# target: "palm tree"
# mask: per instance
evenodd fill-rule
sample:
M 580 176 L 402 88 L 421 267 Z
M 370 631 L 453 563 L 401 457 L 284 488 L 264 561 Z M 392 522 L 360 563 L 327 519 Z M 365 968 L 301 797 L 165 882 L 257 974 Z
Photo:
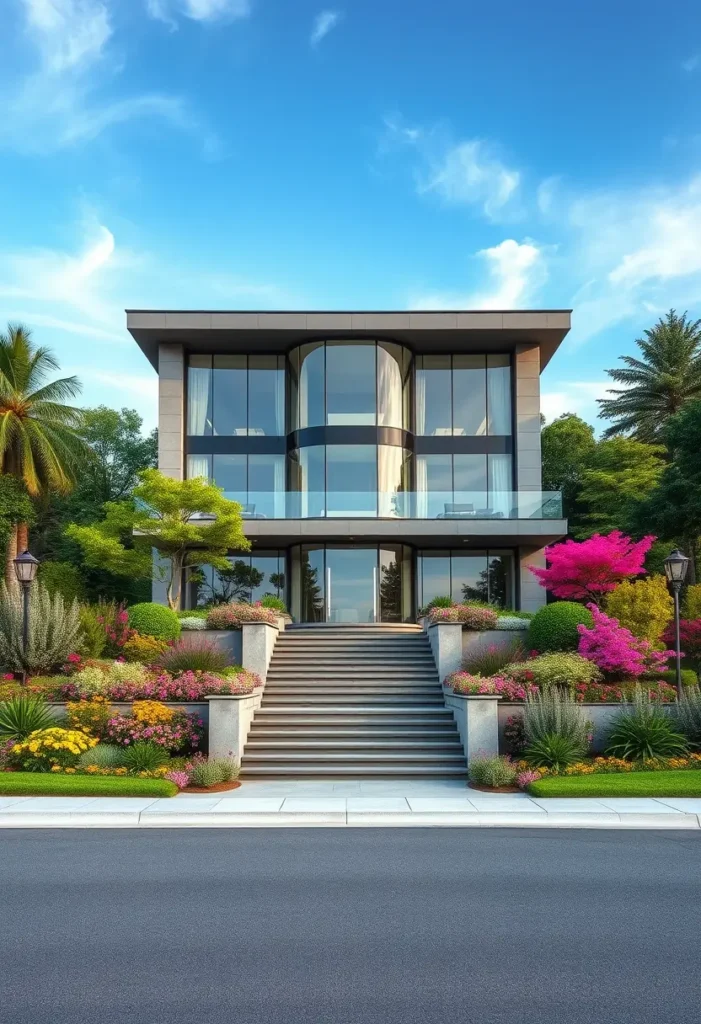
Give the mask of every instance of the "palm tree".
M 688 321 L 686 312 L 679 317 L 673 308 L 636 342 L 642 354 L 642 359 L 626 356 L 620 357 L 625 367 L 606 371 L 614 381 L 624 386 L 620 389 L 610 389 L 611 398 L 599 399 L 600 410 L 599 417 L 615 421 L 604 433 L 604 438 L 625 433 L 647 443 L 660 443 L 666 422 L 688 401 L 701 396 L 701 320 Z
M 76 376 L 48 381 L 50 373 L 59 369 L 59 365 L 51 350 L 33 345 L 30 329 L 18 324 L 9 324 L 6 333 L 0 333 L 0 472 L 21 481 L 30 496 L 35 497 L 52 490 L 65 494 L 74 486 L 76 469 L 86 450 L 85 443 L 78 434 L 82 416 L 81 411 L 64 403 L 78 395 L 82 387 Z M 27 548 L 27 524 L 21 522 L 12 531 L 7 545 L 5 574 L 8 587 L 16 587 L 13 560 L 18 552 Z

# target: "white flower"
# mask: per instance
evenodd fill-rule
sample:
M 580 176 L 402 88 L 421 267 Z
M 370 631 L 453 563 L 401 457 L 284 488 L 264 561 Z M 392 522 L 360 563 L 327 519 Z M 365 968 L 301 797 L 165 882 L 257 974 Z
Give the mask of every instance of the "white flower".
M 182 617 L 180 621 L 181 630 L 190 631 L 205 630 L 207 627 L 206 620 L 198 617 Z
M 514 631 L 527 629 L 529 625 L 529 621 L 518 617 L 505 615 L 499 617 L 497 622 L 496 629 Z

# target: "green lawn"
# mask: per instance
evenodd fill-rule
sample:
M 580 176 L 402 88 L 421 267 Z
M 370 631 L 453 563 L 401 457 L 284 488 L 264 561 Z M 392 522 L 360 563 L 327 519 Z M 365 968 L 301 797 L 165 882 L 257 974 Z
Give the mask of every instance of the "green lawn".
M 636 772 L 628 774 L 595 774 L 580 776 L 547 777 L 531 784 L 526 788 L 529 794 L 539 797 L 701 797 L 701 770 L 668 770 L 670 771 Z
M 0 796 L 14 795 L 21 796 L 47 795 L 70 796 L 170 797 L 176 795 L 178 788 L 170 780 L 122 777 L 50 774 L 46 773 L 0 772 Z

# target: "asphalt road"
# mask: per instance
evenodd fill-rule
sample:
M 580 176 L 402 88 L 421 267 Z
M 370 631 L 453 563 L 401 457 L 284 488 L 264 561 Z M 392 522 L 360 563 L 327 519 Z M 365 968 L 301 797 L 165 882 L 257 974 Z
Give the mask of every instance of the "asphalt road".
M 15 1024 L 350 1024 L 695 1024 L 701 1019 L 701 837 L 695 833 L 426 829 L 235 829 L 140 831 L 0 831 L 0 1020 Z

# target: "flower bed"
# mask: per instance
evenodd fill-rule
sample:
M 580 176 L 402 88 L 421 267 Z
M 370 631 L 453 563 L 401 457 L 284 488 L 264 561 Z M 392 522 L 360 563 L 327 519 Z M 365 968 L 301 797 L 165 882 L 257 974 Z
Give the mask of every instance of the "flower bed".
M 235 674 L 228 677 L 210 673 L 184 672 L 174 678 L 166 672 L 142 682 L 125 682 L 109 686 L 106 695 L 113 701 L 127 702 L 142 699 L 170 701 L 199 702 L 209 695 L 246 695 L 262 685 L 260 677 L 255 673 L 242 669 Z
M 450 607 L 435 607 L 430 609 L 427 617 L 430 625 L 449 623 L 460 623 L 464 629 L 478 631 L 493 630 L 497 628 L 498 615 L 494 609 L 466 604 L 457 604 Z
M 529 684 L 520 684 L 509 678 L 502 676 L 481 677 L 462 671 L 458 671 L 445 678 L 444 685 L 458 695 L 476 696 L 483 695 L 498 695 L 509 701 L 525 701 L 527 693 L 537 692 L 537 688 Z
M 237 629 L 246 623 L 266 623 L 277 626 L 278 622 L 278 614 L 275 610 L 265 607 L 260 604 L 233 603 L 216 606 L 209 611 L 206 621 L 207 628 L 215 630 Z

